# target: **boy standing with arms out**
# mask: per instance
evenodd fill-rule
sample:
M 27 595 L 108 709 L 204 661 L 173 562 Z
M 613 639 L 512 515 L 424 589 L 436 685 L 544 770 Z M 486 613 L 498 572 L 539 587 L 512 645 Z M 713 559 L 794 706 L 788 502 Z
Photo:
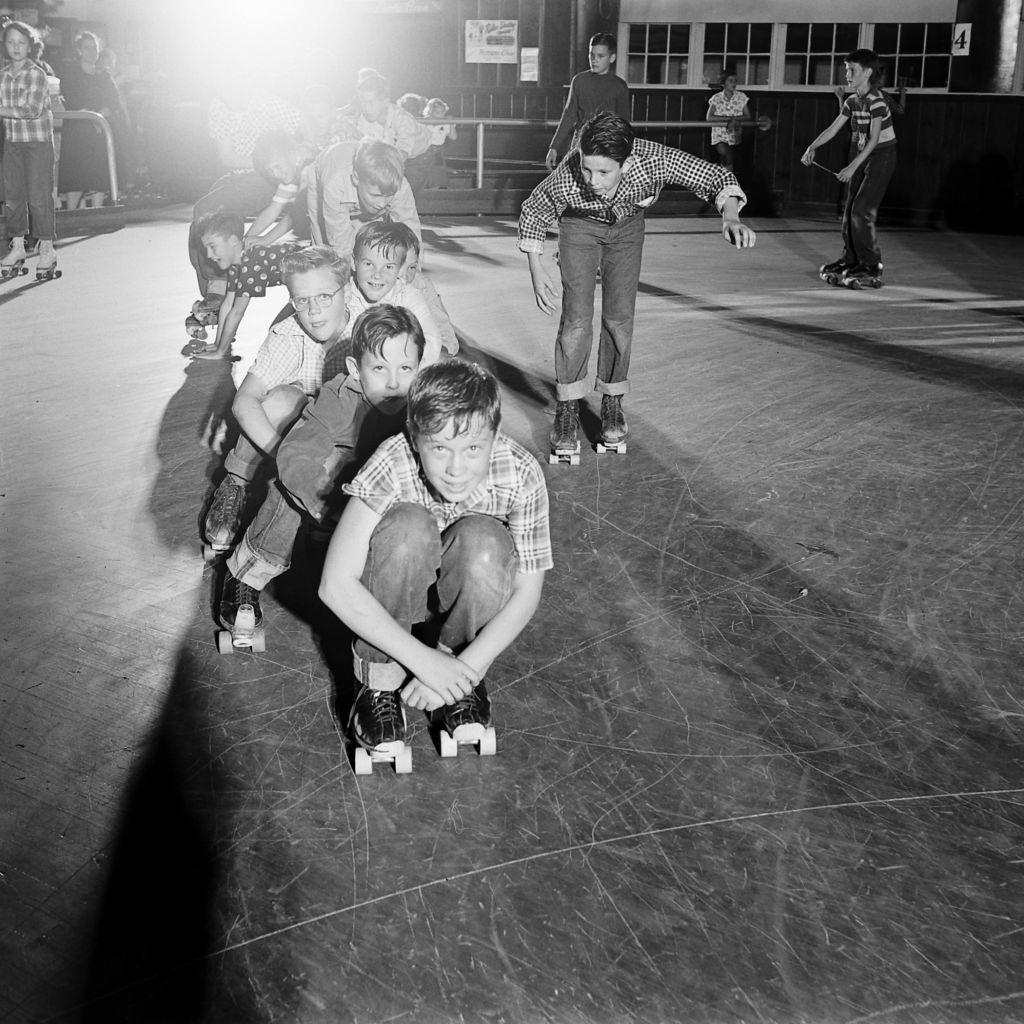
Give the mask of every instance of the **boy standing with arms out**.
M 232 403 L 232 411 L 242 434 L 224 460 L 225 476 L 212 498 L 203 528 L 211 553 L 231 549 L 238 531 L 246 492 L 264 458 L 274 459 L 283 436 L 298 418 L 310 398 L 317 395 L 324 381 L 334 375 L 325 367 L 329 350 L 345 337 L 348 320 L 342 293 L 350 272 L 349 262 L 327 248 L 311 247 L 283 258 L 281 272 L 296 314 L 272 326 Z
M 571 148 L 582 125 L 592 116 L 602 111 L 612 111 L 628 121 L 631 116 L 629 92 L 626 82 L 612 71 L 617 55 L 617 40 L 610 33 L 598 33 L 591 37 L 589 44 L 589 70 L 578 74 L 571 80 L 568 98 L 545 159 L 545 165 L 549 171 L 554 170 L 560 155 Z
M 347 482 L 385 439 L 401 432 L 404 424 L 406 395 L 420 365 L 425 341 L 417 318 L 401 307 L 383 304 L 371 307 L 357 319 L 352 331 L 351 352 L 345 361 L 347 371 L 329 380 L 283 439 L 276 455 L 278 480 L 270 485 L 266 500 L 227 561 L 218 618 L 229 634 L 217 638 L 220 649 L 226 653 L 234 645 L 264 650 L 260 594 L 267 585 L 290 567 L 295 538 L 304 517 L 328 529 L 337 518 L 340 483 Z
M 673 148 L 635 137 L 631 124 L 615 113 L 600 113 L 585 124 L 578 147 L 524 201 L 519 222 L 519 248 L 527 253 L 536 303 L 548 316 L 557 310 L 558 290 L 541 260 L 547 228 L 559 221 L 559 261 L 562 286 L 561 317 L 555 348 L 557 406 L 550 441 L 554 454 L 578 453 L 579 402 L 591 389 L 586 375 L 594 336 L 592 327 L 597 270 L 601 270 L 602 306 L 596 389 L 601 395 L 601 445 L 622 447 L 629 432 L 621 407 L 622 397 L 629 392 L 628 372 L 644 236 L 644 213 L 666 184 L 680 184 L 718 207 L 722 215 L 722 235 L 739 249 L 755 245 L 755 232 L 739 221 L 739 209 L 747 200 L 734 175 L 723 168 Z
M 852 90 L 832 124 L 817 136 L 800 158 L 809 167 L 814 161 L 816 149 L 832 139 L 850 119 L 857 156 L 836 174 L 838 181 L 849 184 L 843 219 L 843 253 L 839 260 L 821 266 L 819 273 L 823 280 L 856 288 L 866 286 L 881 287 L 883 266 L 875 230 L 878 210 L 896 166 L 897 149 L 891 111 L 882 94 L 872 83 L 878 68 L 878 56 L 871 50 L 857 49 L 846 56 L 845 65 L 847 84 Z
M 491 664 L 525 627 L 539 604 L 545 571 L 552 567 L 546 486 L 539 465 L 525 448 L 499 431 L 500 397 L 496 379 L 481 366 L 454 359 L 422 370 L 409 392 L 407 432 L 384 443 L 344 491 L 351 495 L 328 551 L 319 593 L 322 600 L 355 633 L 354 666 L 359 687 L 350 721 L 356 742 L 371 755 L 400 758 L 405 754 L 406 719 L 402 703 L 434 713 L 439 725 L 459 743 L 481 739 L 490 722 L 490 706 L 483 680 Z M 429 620 L 436 643 L 419 641 L 411 632 L 413 625 Z

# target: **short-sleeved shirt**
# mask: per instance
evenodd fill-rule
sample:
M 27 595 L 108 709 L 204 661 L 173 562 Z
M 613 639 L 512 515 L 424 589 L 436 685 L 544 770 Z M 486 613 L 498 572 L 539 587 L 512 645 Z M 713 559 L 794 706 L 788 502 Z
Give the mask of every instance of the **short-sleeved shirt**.
M 301 248 L 299 244 L 289 243 L 282 245 L 267 245 L 254 244 L 243 252 L 241 263 L 229 267 L 227 273 L 227 290 L 236 294 L 251 297 L 263 297 L 269 287 L 276 287 L 283 283 L 281 276 L 281 261 L 283 257 Z
M 745 93 L 736 90 L 729 99 L 724 92 L 717 93 L 710 98 L 708 112 L 717 116 L 742 117 L 749 99 Z M 711 144 L 715 145 L 720 142 L 724 142 L 730 145 L 737 145 L 741 141 L 742 131 L 739 127 L 732 132 L 724 124 L 717 124 L 711 127 Z
M 324 381 L 329 349 L 336 348 L 316 341 L 307 334 L 294 315 L 271 327 L 248 372 L 260 378 L 268 390 L 276 386 L 289 384 L 297 386 L 308 396 L 316 397 Z
M 880 92 L 876 90 L 871 90 L 862 97 L 855 92 L 848 95 L 843 103 L 842 115 L 850 119 L 853 142 L 858 151 L 864 149 L 870 137 L 870 130 L 872 119 L 881 119 L 880 134 L 876 149 L 894 145 L 896 142 L 891 109 Z
M 12 63 L 0 63 L 0 106 L 15 109 L 16 117 L 3 117 L 3 132 L 9 142 L 53 142 L 53 118 L 46 73 L 40 66 L 28 62 L 15 74 Z
M 452 503 L 439 500 L 430 489 L 407 437 L 403 434 L 385 441 L 370 458 L 352 482 L 343 486 L 344 493 L 360 498 L 377 514 L 383 516 L 397 503 L 408 502 L 428 508 L 441 532 L 466 515 L 477 514 L 496 518 L 508 528 L 514 545 L 519 573 L 530 574 L 550 569 L 553 564 L 549 531 L 548 495 L 543 474 L 535 458 L 520 444 L 499 431 L 495 438 L 486 479 L 463 501 Z
M 520 251 L 541 253 L 548 228 L 568 212 L 606 223 L 613 223 L 651 205 L 666 184 L 680 184 L 702 198 L 720 205 L 726 197 L 736 197 L 741 208 L 746 198 L 734 174 L 718 164 L 712 164 L 680 150 L 637 137 L 633 142 L 632 161 L 621 177 L 616 193 L 610 201 L 594 192 L 583 177 L 580 152 L 575 150 L 546 178 L 536 186 L 522 206 L 518 231 Z

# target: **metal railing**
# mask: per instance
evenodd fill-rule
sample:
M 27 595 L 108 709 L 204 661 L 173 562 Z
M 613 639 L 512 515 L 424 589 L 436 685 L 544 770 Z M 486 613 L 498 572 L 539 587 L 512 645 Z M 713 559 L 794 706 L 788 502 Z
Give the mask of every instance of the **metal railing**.
M 424 118 L 421 123 L 430 124 L 451 124 L 469 126 L 475 126 L 475 189 L 483 189 L 485 153 L 485 131 L 487 127 L 514 128 L 532 128 L 557 127 L 559 121 L 542 119 L 484 118 Z M 633 123 L 634 129 L 708 129 L 722 126 L 722 122 L 709 122 L 705 120 L 691 121 L 650 121 Z M 766 118 L 736 121 L 738 127 L 755 127 L 766 131 L 772 124 Z
M 56 126 L 67 120 L 74 120 L 91 121 L 98 124 L 104 135 L 105 139 L 110 188 L 111 204 L 117 204 L 119 196 L 115 149 L 113 133 L 109 123 L 105 117 L 100 113 L 88 110 L 65 110 L 54 113 L 54 122 Z

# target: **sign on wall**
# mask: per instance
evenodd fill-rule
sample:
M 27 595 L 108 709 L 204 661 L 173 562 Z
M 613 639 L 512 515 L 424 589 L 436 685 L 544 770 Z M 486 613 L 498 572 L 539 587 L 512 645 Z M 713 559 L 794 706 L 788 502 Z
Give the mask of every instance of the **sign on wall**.
M 518 22 L 514 20 L 467 20 L 465 24 L 465 59 L 467 63 L 482 63 L 513 64 L 517 63 L 517 48 Z
M 952 48 L 952 56 L 966 56 L 970 54 L 971 33 L 972 23 L 955 23 L 954 30 Z

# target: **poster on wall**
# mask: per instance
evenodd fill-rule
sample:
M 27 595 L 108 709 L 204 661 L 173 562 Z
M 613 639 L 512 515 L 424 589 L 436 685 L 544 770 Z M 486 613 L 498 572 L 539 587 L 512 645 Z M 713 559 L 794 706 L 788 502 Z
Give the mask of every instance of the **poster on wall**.
M 517 20 L 467 20 L 465 24 L 465 37 L 466 63 L 480 63 L 513 64 L 517 63 L 517 46 L 518 24 Z
M 539 48 L 535 47 L 524 47 L 521 49 L 520 58 L 520 80 L 525 82 L 528 81 L 535 82 L 539 80 L 538 72 L 539 66 Z

